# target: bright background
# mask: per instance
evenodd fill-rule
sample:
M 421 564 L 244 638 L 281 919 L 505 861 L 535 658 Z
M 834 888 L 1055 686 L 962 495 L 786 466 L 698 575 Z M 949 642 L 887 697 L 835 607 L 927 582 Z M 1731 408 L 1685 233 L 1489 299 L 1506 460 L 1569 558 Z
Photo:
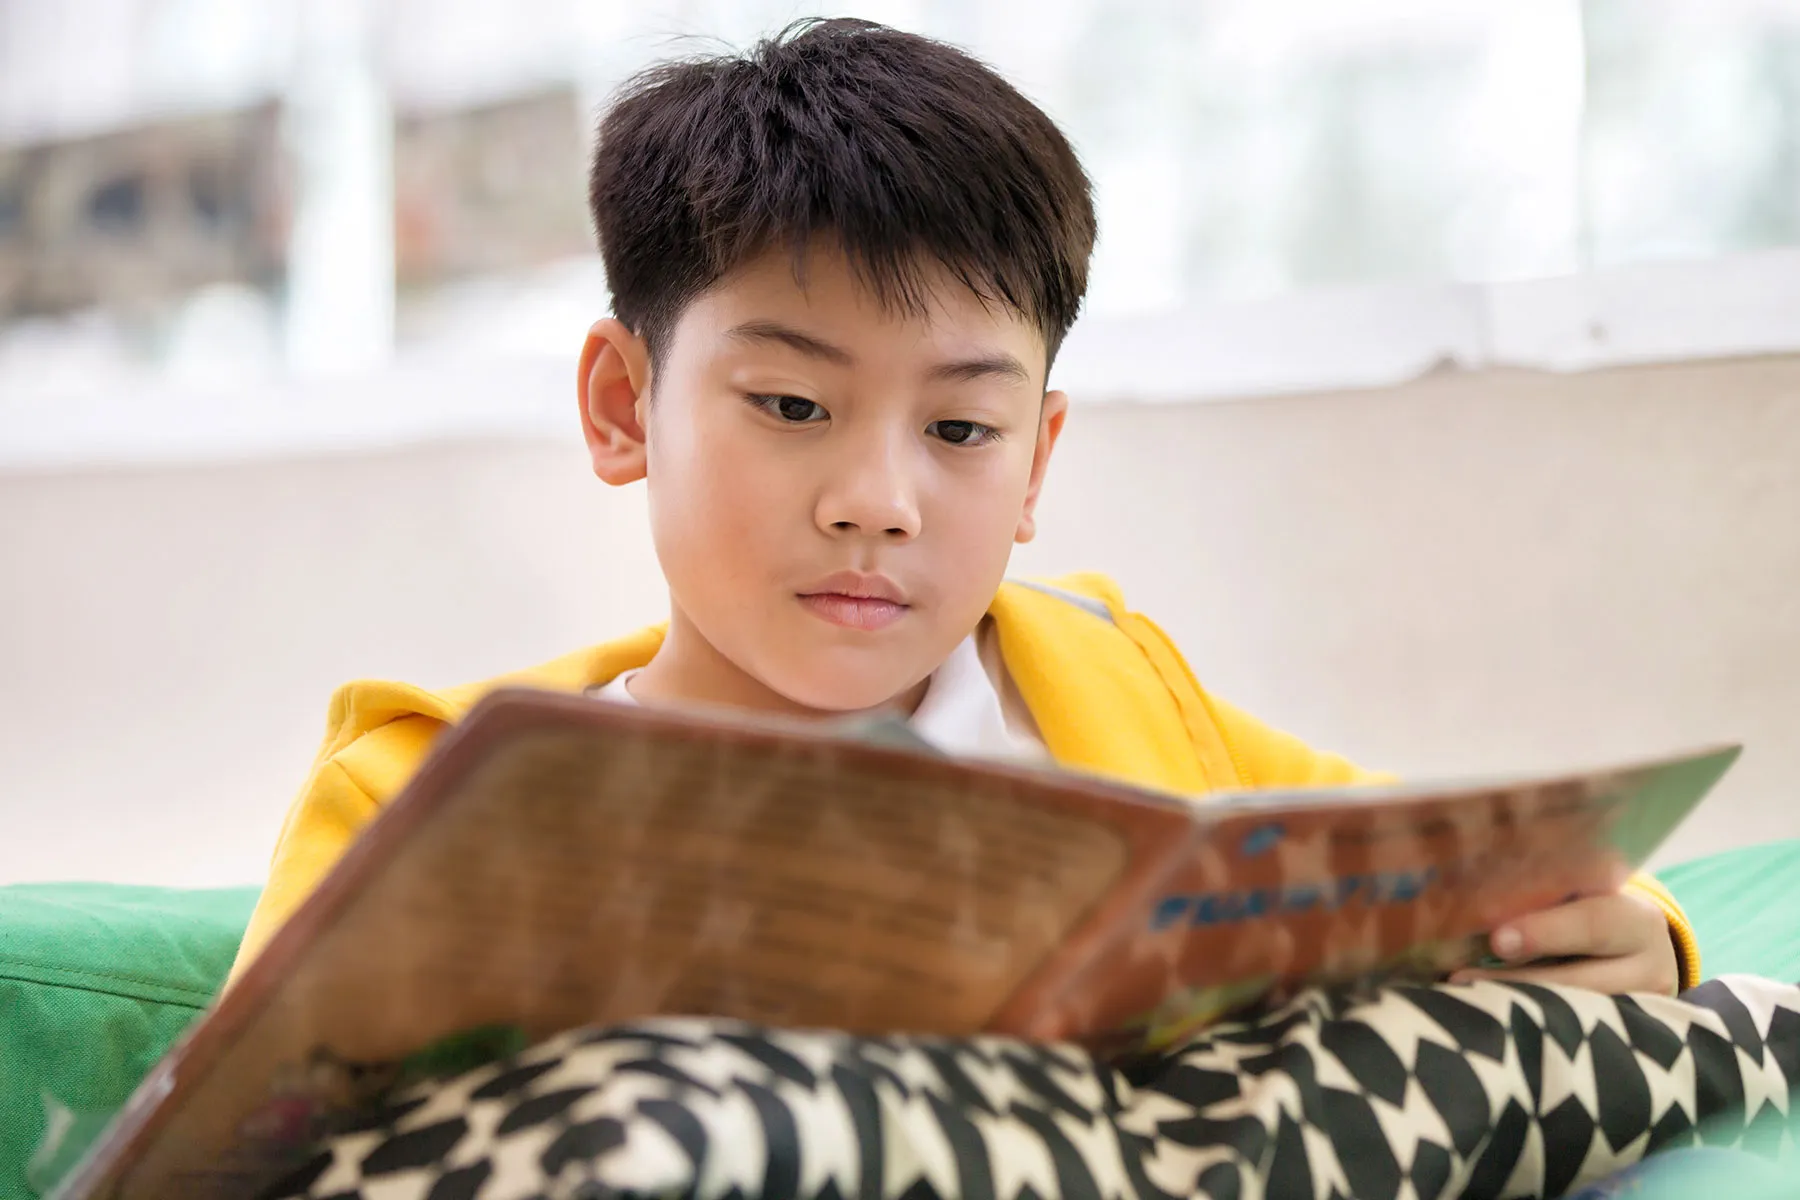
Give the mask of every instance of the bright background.
M 966 44 L 1009 75 L 1065 124 L 1096 181 L 1102 229 L 1089 307 L 1057 372 L 1078 405 L 1038 542 L 1017 558 L 1021 572 L 1106 569 L 1175 634 L 1210 687 L 1315 741 L 1405 772 L 1469 772 L 1590 763 L 1725 737 L 1748 740 L 1746 760 L 1663 858 L 1800 832 L 1800 3 L 1793 0 L 887 0 L 839 9 Z M 0 881 L 79 877 L 191 884 L 255 880 L 311 754 L 331 686 L 361 674 L 449 684 L 544 658 L 659 616 L 663 603 L 636 491 L 610 492 L 586 474 L 574 431 L 573 354 L 607 296 L 581 208 L 585 131 L 610 89 L 649 59 L 743 44 L 814 7 L 743 0 L 628 5 L 607 0 L 60 0 L 0 0 Z M 219 176 L 184 167 L 184 145 L 233 148 Z

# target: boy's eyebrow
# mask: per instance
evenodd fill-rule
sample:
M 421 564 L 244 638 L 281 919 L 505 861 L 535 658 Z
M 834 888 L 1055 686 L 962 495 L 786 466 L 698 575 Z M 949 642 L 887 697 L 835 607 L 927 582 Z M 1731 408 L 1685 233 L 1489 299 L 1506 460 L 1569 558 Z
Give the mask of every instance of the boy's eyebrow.
M 727 336 L 741 340 L 774 342 L 785 345 L 805 355 L 843 366 L 853 365 L 854 358 L 848 351 L 795 328 L 771 320 L 752 320 L 740 324 L 727 331 Z
M 854 365 L 854 357 L 847 350 L 793 327 L 771 320 L 751 320 L 727 330 L 727 336 L 748 341 L 762 341 L 779 343 L 808 356 L 842 366 Z M 1022 383 L 1031 383 L 1030 374 L 1017 358 L 1003 351 L 977 357 L 934 365 L 927 374 L 935 381 L 966 382 L 992 376 L 1008 377 Z
M 967 382 L 992 376 L 1002 376 L 1028 385 L 1032 380 L 1023 364 L 1012 355 L 1000 351 L 975 358 L 939 364 L 931 368 L 928 374 L 932 379 L 951 382 Z

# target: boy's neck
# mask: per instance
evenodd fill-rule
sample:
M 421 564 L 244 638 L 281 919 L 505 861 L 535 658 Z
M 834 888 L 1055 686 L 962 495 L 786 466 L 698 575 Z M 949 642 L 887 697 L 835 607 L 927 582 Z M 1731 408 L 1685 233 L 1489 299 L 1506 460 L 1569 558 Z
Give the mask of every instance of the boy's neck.
M 723 707 L 805 718 L 845 718 L 858 713 L 818 710 L 798 703 L 745 672 L 704 638 L 677 605 L 673 607 L 665 639 L 650 663 L 633 676 L 628 684 L 633 700 L 650 707 Z M 910 716 L 921 703 L 930 682 L 929 678 L 886 703 L 870 710 Z

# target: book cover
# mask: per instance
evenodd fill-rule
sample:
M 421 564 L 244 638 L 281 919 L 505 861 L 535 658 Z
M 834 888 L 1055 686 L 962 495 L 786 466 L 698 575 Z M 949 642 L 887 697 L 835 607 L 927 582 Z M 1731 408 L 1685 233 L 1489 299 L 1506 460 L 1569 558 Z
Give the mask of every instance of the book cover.
M 242 1199 L 280 1175 L 311 1142 L 399 1079 L 496 1055 L 571 1027 L 677 1013 L 860 1032 L 1001 1033 L 1082 1043 L 1104 1053 L 1154 1049 L 1281 985 L 1392 972 L 1430 977 L 1465 963 L 1497 920 L 1619 882 L 1697 802 L 1735 757 L 1735 749 L 1546 780 L 1213 796 L 1200 803 L 1059 772 L 967 762 L 928 751 L 895 723 L 834 727 L 657 712 L 577 696 L 497 692 L 442 738 L 410 784 L 377 818 L 262 953 L 149 1077 L 106 1136 L 56 1194 L 59 1200 Z

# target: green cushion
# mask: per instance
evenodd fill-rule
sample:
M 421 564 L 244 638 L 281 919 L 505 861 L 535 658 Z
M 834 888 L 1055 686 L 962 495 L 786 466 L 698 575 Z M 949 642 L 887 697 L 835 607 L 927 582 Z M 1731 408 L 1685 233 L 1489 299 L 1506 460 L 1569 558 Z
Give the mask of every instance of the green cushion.
M 1684 907 L 1699 937 L 1705 975 L 1753 974 L 1789 982 L 1800 982 L 1800 839 L 1790 839 L 1713 855 L 1666 869 L 1659 876 Z
M 200 1011 L 223 981 L 259 891 L 254 888 L 191 891 L 98 884 L 0 886 L 0 1200 L 30 1200 L 54 1180 Z M 1800 982 L 1800 839 L 1732 851 L 1670 868 L 1661 875 L 1687 910 L 1700 936 L 1707 974 L 1747 973 Z M 47 1113 L 68 1129 L 54 1158 L 30 1165 L 45 1136 Z
M 254 888 L 191 891 L 98 884 L 0 886 L 0 1200 L 28 1200 L 53 1181 L 208 1002 L 225 977 L 259 891 Z M 61 1151 L 32 1164 L 34 1153 L 57 1143 Z M 46 1127 L 61 1138 L 45 1139 Z

